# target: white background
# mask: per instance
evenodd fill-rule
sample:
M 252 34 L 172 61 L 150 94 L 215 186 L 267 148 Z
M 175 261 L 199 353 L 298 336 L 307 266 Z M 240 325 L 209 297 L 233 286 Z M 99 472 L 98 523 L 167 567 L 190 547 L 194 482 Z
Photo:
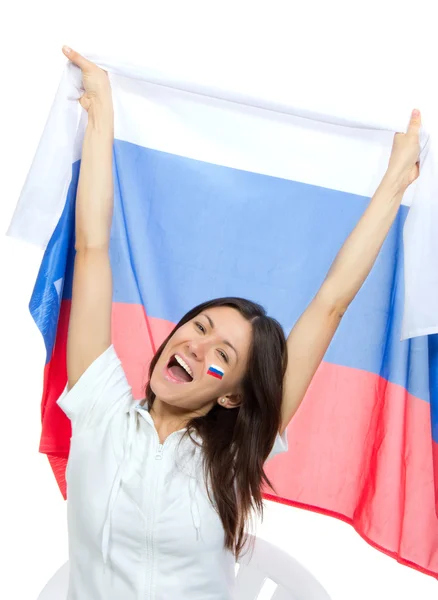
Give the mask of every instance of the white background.
M 310 103 L 322 95 L 344 102 L 380 105 L 387 112 L 402 99 L 432 115 L 437 103 L 435 81 L 437 48 L 432 1 L 401 2 L 375 1 L 290 2 L 202 1 L 106 1 L 16 0 L 0 12 L 1 102 L 0 168 L 1 172 L 0 235 L 0 317 L 2 405 L 0 424 L 1 507 L 0 514 L 0 598 L 33 600 L 53 572 L 67 559 L 65 507 L 46 458 L 37 452 L 41 425 L 39 409 L 45 352 L 42 340 L 28 313 L 27 306 L 41 257 L 40 250 L 3 237 L 37 146 L 65 62 L 60 50 L 64 42 L 81 51 L 107 54 L 193 77 L 241 84 L 266 82 L 278 91 L 296 89 L 308 94 Z M 330 518 L 268 503 L 260 535 L 291 552 L 319 578 L 334 600 L 438 599 L 437 581 L 401 565 L 367 545 L 349 526 Z

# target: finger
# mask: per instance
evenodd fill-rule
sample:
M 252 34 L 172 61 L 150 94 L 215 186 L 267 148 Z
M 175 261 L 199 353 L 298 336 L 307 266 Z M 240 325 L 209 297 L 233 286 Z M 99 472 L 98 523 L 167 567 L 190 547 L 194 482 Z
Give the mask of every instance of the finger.
M 79 67 L 82 71 L 86 71 L 92 68 L 93 64 L 77 52 L 73 50 L 67 46 L 63 46 L 62 50 L 66 57 L 74 64 Z
M 421 126 L 421 114 L 419 110 L 415 108 L 412 112 L 410 122 L 409 124 L 407 133 L 418 134 L 420 130 Z

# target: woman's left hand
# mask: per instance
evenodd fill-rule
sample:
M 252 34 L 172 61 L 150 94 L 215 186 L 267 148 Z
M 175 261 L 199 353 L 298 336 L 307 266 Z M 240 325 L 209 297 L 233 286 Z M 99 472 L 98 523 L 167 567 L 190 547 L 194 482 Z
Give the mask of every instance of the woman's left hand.
M 403 194 L 409 185 L 419 177 L 419 163 L 420 145 L 419 136 L 421 125 L 421 115 L 419 110 L 413 110 L 407 133 L 395 133 L 392 150 L 385 178 L 390 178 Z

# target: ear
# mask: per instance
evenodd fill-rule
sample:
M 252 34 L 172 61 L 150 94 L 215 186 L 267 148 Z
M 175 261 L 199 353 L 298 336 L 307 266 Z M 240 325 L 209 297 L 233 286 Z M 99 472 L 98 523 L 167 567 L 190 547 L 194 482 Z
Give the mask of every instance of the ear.
M 239 394 L 228 394 L 222 396 L 217 400 L 218 404 L 224 408 L 229 408 L 227 409 L 239 407 L 242 401 L 242 396 Z

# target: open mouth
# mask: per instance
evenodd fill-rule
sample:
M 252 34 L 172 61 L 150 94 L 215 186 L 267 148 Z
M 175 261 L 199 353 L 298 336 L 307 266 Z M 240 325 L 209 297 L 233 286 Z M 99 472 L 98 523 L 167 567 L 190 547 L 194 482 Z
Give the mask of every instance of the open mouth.
M 173 381 L 181 383 L 188 383 L 193 381 L 193 376 L 190 368 L 185 362 L 182 358 L 177 355 L 173 355 L 169 361 L 166 369 L 168 374 Z

